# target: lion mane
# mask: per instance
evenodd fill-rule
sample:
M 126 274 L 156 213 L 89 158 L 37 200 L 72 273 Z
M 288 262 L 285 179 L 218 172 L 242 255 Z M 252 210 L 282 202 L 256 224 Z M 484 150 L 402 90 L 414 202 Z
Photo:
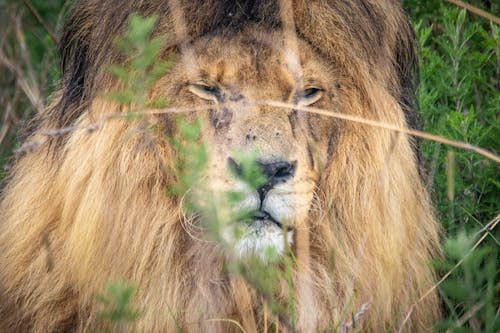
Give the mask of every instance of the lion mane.
M 212 39 L 222 36 L 230 41 L 250 26 L 278 35 L 284 29 L 283 16 L 292 20 L 295 37 L 328 64 L 333 64 L 341 83 L 329 82 L 339 95 L 340 112 L 405 127 L 418 126 L 414 102 L 415 45 L 413 33 L 399 3 L 393 0 L 261 1 L 188 0 L 174 1 L 79 0 L 69 16 L 60 43 L 63 81 L 50 106 L 33 120 L 25 142 L 42 142 L 39 146 L 17 158 L 4 185 L 0 207 L 0 331 L 5 332 L 57 332 L 117 329 L 99 317 L 100 305 L 96 298 L 108 281 L 126 279 L 137 287 L 132 306 L 142 310 L 138 319 L 132 323 L 134 330 L 147 332 L 198 331 L 230 332 L 239 330 L 235 322 L 248 332 L 264 330 L 266 313 L 261 299 L 244 279 L 228 274 L 216 245 L 191 238 L 182 227 L 181 199 L 164 193 L 175 181 L 157 162 L 173 165 L 177 156 L 166 140 L 155 142 L 155 151 L 137 148 L 142 138 L 128 139 L 134 122 L 112 118 L 90 133 L 88 128 L 99 117 L 120 112 L 120 106 L 101 95 L 117 86 L 106 65 L 125 61 L 112 44 L 125 30 L 128 16 L 133 13 L 159 16 L 154 34 L 169 36 L 164 55 L 180 51 L 201 38 Z M 420 173 L 417 143 L 412 138 L 381 128 L 336 119 L 332 133 L 308 131 L 329 138 L 327 162 L 316 185 L 321 208 L 309 211 L 310 226 L 297 233 L 293 250 L 298 262 L 291 267 L 296 331 L 306 332 L 334 330 L 337 324 L 350 321 L 359 310 L 368 308 L 359 322 L 364 331 L 383 332 L 401 326 L 412 304 L 419 300 L 406 320 L 403 330 L 417 332 L 428 330 L 439 318 L 438 297 L 433 292 L 418 300 L 436 281 L 429 261 L 439 255 L 438 227 Z M 166 83 L 168 97 L 175 97 L 180 87 Z M 282 330 L 290 329 L 274 317 L 275 324 Z M 46 134 L 54 129 L 68 129 L 55 135 Z M 289 292 L 285 290 L 277 299 L 286 299 Z M 171 122 L 166 121 L 165 129 L 173 131 Z M 190 100 L 179 103 L 183 107 L 190 107 Z M 286 5 L 293 13 L 284 15 Z M 181 21 L 173 13 L 182 13 Z

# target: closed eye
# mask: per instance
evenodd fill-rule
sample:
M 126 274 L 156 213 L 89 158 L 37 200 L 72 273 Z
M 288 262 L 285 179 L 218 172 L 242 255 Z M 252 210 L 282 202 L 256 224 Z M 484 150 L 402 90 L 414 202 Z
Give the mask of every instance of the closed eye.
M 297 103 L 305 106 L 314 104 L 316 102 L 322 97 L 323 93 L 323 89 L 314 87 L 310 87 L 305 89 L 297 94 Z
M 221 95 L 220 90 L 216 87 L 201 83 L 197 84 L 189 84 L 188 89 L 194 94 L 202 99 L 216 102 L 221 99 Z

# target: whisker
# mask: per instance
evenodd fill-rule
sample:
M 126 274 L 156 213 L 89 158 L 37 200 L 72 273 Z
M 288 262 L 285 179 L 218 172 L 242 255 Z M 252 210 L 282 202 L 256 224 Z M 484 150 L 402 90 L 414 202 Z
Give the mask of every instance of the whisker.
M 192 189 L 188 189 L 181 197 L 179 206 L 180 224 L 183 229 L 187 234 L 189 236 L 194 240 L 207 243 L 213 243 L 213 242 L 199 237 L 195 235 L 207 229 L 202 227 L 198 224 L 193 223 L 198 221 L 203 217 L 199 213 L 195 213 L 188 216 L 183 208 L 185 199 L 187 195 Z

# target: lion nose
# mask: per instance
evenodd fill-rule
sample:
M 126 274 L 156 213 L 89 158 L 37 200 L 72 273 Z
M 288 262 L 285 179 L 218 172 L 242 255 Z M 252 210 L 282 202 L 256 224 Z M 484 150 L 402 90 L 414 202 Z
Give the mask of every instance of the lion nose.
M 262 173 L 265 177 L 265 183 L 257 189 L 261 202 L 263 202 L 267 194 L 275 185 L 279 183 L 283 183 L 287 181 L 293 177 L 295 173 L 297 162 L 278 161 L 268 162 L 258 161 L 257 163 L 260 167 Z M 229 168 L 239 176 L 243 176 L 243 171 L 241 165 L 231 158 L 228 158 L 228 162 Z
M 268 163 L 258 162 L 266 179 L 266 183 L 257 189 L 261 202 L 263 202 L 268 192 L 277 184 L 286 182 L 294 176 L 296 167 L 296 161 L 292 162 L 281 161 L 277 162 L 272 162 Z
M 262 173 L 265 178 L 265 183 L 263 187 L 271 188 L 278 183 L 285 182 L 293 177 L 295 173 L 296 167 L 297 162 L 278 161 L 268 162 L 258 161 L 257 164 L 259 166 Z M 237 175 L 241 176 L 243 173 L 243 171 L 240 164 L 230 157 L 229 156 L 228 161 L 229 168 L 234 171 Z
M 269 186 L 273 186 L 278 183 L 285 182 L 293 177 L 295 173 L 296 165 L 296 161 L 292 162 L 282 161 L 272 162 L 268 163 L 258 162 L 261 168 L 263 173 L 267 180 L 266 185 Z

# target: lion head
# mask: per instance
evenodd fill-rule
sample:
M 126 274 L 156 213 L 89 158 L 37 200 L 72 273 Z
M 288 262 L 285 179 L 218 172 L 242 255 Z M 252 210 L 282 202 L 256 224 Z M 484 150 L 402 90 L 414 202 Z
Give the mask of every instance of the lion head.
M 196 188 L 191 191 L 201 191 L 196 197 L 207 197 L 217 202 L 222 215 L 226 193 L 239 191 L 243 196 L 235 206 L 226 208 L 232 210 L 227 222 L 234 226 L 231 216 L 240 211 L 249 211 L 252 215 L 250 223 L 242 223 L 244 236 L 235 244 L 237 253 L 241 256 L 248 252 L 262 253 L 266 247 L 271 246 L 283 252 L 284 237 L 293 243 L 295 228 L 306 228 L 321 168 L 325 166 L 334 144 L 331 133 L 335 131 L 335 121 L 301 113 L 297 110 L 265 105 L 265 101 L 282 101 L 303 106 L 315 106 L 327 109 L 336 108 L 338 88 L 340 84 L 339 69 L 331 65 L 315 53 L 312 47 L 303 42 L 298 43 L 297 61 L 300 65 L 299 82 L 285 59 L 280 36 L 267 34 L 256 26 L 250 26 L 234 37 L 214 36 L 201 38 L 192 44 L 192 51 L 196 56 L 194 62 L 198 72 L 191 76 L 187 76 L 188 71 L 182 66 L 177 67 L 159 83 L 155 91 L 159 96 L 169 87 L 173 87 L 171 104 L 179 107 L 206 110 L 195 114 L 203 123 L 203 140 L 211 151 L 206 170 L 201 181 L 205 183 L 205 189 Z M 237 158 L 243 154 L 253 154 L 265 178 L 259 188 L 252 188 L 235 176 L 242 169 Z M 227 238 L 231 239 L 230 231 L 226 230 Z
M 419 171 L 416 143 L 404 134 L 355 120 L 366 119 L 401 127 L 414 126 L 413 89 L 414 54 L 413 35 L 399 5 L 392 1 L 170 1 L 149 0 L 140 2 L 78 0 L 68 20 L 61 44 L 64 80 L 50 107 L 36 118 L 27 142 L 39 145 L 18 159 L 3 191 L 0 212 L 0 281 L 2 328 L 8 331 L 78 331 L 113 328 L 113 323 L 102 322 L 95 296 L 109 280 L 126 279 L 136 286 L 134 304 L 142 314 L 131 326 L 141 331 L 203 331 L 262 330 L 270 323 L 281 330 L 310 332 L 349 327 L 352 316 L 366 331 L 377 332 L 400 326 L 409 331 L 427 330 L 438 317 L 437 296 L 429 292 L 408 315 L 405 311 L 432 286 L 434 278 L 428 262 L 438 251 L 437 227 Z M 135 13 L 159 15 L 154 34 L 169 37 L 161 57 L 175 57 L 174 65 L 148 92 L 149 99 L 168 97 L 168 111 L 148 113 L 138 121 L 119 116 L 125 108 L 104 95 L 120 86 L 108 71 L 110 64 L 124 61 L 112 43 L 125 29 L 128 15 Z M 179 137 L 175 111 L 181 111 L 188 120 L 198 119 L 201 127 L 200 141 L 209 149 L 206 165 L 187 191 L 198 201 L 194 213 L 183 210 L 184 195 L 166 195 L 178 180 L 173 169 L 181 156 L 168 138 Z M 256 288 L 255 275 L 236 274 L 226 268 L 228 264 L 255 257 L 269 270 L 288 271 L 272 294 L 279 304 L 292 309 L 293 317 L 270 309 L 269 295 Z M 261 178 L 256 187 L 241 177 L 245 166 L 241 156 L 253 156 Z M 217 215 L 219 238 L 211 239 L 206 209 Z M 280 256 L 292 255 L 292 263 L 267 262 L 270 247 Z M 237 192 L 239 199 L 228 205 L 228 194 Z M 154 131 L 144 129 L 154 123 Z

